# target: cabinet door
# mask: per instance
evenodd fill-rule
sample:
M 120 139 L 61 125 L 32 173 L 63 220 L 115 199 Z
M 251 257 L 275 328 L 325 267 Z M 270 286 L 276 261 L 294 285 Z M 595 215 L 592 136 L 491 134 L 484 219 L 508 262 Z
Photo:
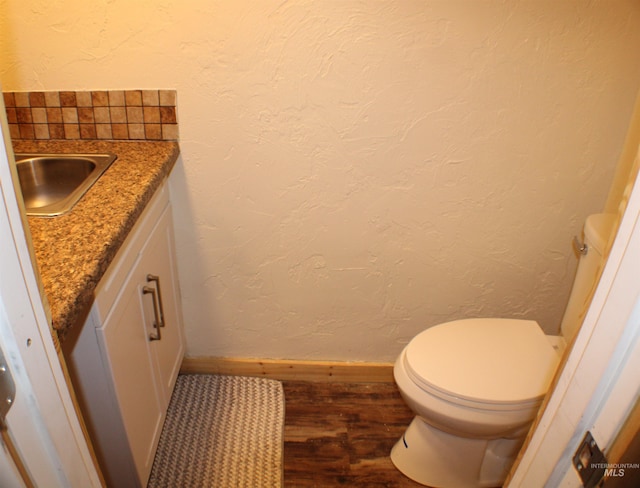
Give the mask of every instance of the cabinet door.
M 149 321 L 152 296 L 142 294 L 145 278 L 144 270 L 139 261 L 128 276 L 115 305 L 99 332 L 103 334 L 103 346 L 106 350 L 105 360 L 108 361 L 112 376 L 114 390 L 141 485 L 145 487 L 153 462 L 157 440 L 161 432 L 164 412 L 155 383 L 154 365 L 150 353 L 149 331 L 154 327 Z
M 161 331 L 161 339 L 151 343 L 150 347 L 156 370 L 161 402 L 165 409 L 168 405 L 184 354 L 184 344 L 182 318 L 177 271 L 173 246 L 173 229 L 170 206 L 163 213 L 144 250 L 144 262 L 143 267 L 147 274 L 146 278 L 151 286 L 156 287 L 162 308 L 163 324 Z
M 100 286 L 96 302 L 75 346 L 65 353 L 74 367 L 76 387 L 80 390 L 94 440 L 109 486 L 126 487 L 146 486 L 152 466 L 168 405 L 184 353 L 182 314 L 176 269 L 171 208 L 166 187 L 160 189 L 131 234 L 126 245 L 116 257 Z

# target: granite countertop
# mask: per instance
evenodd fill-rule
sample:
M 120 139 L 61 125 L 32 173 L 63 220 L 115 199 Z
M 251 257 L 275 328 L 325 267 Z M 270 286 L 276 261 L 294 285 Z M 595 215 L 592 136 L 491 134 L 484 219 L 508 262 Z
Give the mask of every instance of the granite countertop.
M 148 202 L 173 167 L 180 151 L 177 142 L 159 141 L 155 142 L 145 141 L 126 142 L 110 141 L 13 141 L 14 152 L 39 153 L 114 153 L 118 158 L 68 213 L 54 218 L 40 217 L 28 217 L 37 262 L 44 290 L 51 312 L 52 326 L 59 338 L 63 339 L 67 332 L 85 318 L 93 302 L 95 288 Z

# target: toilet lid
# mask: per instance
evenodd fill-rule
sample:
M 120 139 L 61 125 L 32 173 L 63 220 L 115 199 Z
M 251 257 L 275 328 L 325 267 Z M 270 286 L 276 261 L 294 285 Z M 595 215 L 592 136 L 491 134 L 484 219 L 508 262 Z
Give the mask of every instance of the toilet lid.
M 417 335 L 408 345 L 405 352 L 405 363 L 413 379 L 429 390 L 436 390 L 447 396 L 484 403 L 517 404 L 541 399 L 546 393 L 559 361 L 559 357 L 541 329 L 535 321 L 504 319 L 467 319 L 441 324 L 430 328 Z

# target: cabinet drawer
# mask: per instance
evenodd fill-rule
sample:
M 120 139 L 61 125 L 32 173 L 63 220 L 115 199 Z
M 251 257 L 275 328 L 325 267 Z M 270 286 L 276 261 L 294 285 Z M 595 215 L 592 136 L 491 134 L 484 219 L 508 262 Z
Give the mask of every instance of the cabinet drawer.
M 165 181 L 157 191 L 143 212 L 119 250 L 97 287 L 95 293 L 96 297 L 93 307 L 99 318 L 99 322 L 105 321 L 111 309 L 131 270 L 135 265 L 149 236 L 162 213 L 169 203 L 169 192 Z

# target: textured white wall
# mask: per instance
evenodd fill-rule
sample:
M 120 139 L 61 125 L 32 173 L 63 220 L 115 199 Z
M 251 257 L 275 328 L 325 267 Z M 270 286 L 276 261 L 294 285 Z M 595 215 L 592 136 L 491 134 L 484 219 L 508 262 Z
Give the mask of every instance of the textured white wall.
M 154 1 L 0 0 L 0 77 L 4 90 L 177 88 L 183 165 L 178 168 L 178 243 L 189 355 L 391 361 L 411 337 L 427 326 L 468 315 L 536 318 L 548 332 L 557 331 L 576 265 L 569 240 L 580 231 L 585 215 L 602 209 L 622 145 L 640 81 L 640 8 L 636 0 L 596 1 L 272 1 Z

